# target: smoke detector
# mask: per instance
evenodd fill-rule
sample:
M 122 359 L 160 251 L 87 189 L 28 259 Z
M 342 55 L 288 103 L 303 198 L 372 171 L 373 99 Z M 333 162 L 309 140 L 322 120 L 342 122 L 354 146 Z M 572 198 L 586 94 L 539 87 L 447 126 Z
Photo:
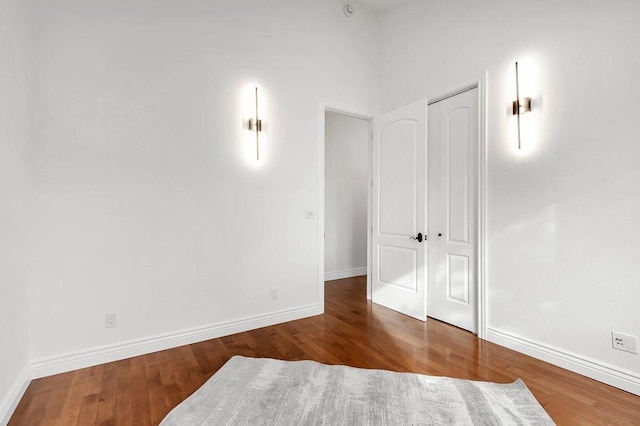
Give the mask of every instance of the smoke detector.
M 353 15 L 354 11 L 354 9 L 352 5 L 350 4 L 345 4 L 343 8 L 343 11 L 346 17 L 350 17 Z

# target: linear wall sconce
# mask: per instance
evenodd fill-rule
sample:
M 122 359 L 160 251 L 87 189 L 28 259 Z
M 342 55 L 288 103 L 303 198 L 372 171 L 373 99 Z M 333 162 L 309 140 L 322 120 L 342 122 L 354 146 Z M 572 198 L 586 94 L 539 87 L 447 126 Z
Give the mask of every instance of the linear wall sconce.
M 521 133 L 520 118 L 521 114 L 531 111 L 531 97 L 520 98 L 519 85 L 518 61 L 515 62 L 516 84 L 516 100 L 513 101 L 512 105 L 513 115 L 517 115 L 517 122 L 518 144 L 518 149 L 521 149 Z
M 258 87 L 255 87 L 255 118 L 250 118 L 248 125 L 250 131 L 255 131 L 256 151 L 256 160 L 260 160 L 259 134 L 262 130 L 262 120 L 259 116 L 258 97 Z

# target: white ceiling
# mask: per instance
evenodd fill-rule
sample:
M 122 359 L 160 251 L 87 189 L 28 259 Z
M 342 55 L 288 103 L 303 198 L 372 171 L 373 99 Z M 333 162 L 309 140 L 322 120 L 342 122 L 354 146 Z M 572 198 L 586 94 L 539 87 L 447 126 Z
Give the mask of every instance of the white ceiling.
M 376 10 L 382 11 L 392 7 L 406 3 L 412 0 L 357 0 L 354 2 L 366 5 Z M 345 4 L 349 2 L 348 0 L 345 0 Z

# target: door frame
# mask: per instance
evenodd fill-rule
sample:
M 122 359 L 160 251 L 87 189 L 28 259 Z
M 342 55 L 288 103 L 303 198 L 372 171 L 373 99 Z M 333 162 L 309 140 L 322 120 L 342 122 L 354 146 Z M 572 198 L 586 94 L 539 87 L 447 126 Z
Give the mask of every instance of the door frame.
M 427 97 L 427 104 L 431 104 L 457 94 L 478 87 L 478 93 L 478 174 L 477 178 L 478 200 L 478 216 L 476 217 L 478 233 L 477 240 L 477 302 L 478 338 L 486 340 L 487 336 L 486 274 L 487 268 L 486 232 L 487 216 L 487 193 L 486 189 L 487 181 L 487 148 L 486 144 L 487 120 L 487 71 L 476 77 L 462 81 L 445 89 L 436 91 L 431 95 Z
M 321 102 L 319 110 L 319 180 L 318 225 L 319 256 L 318 267 L 318 314 L 324 313 L 324 285 L 325 226 L 325 142 L 325 112 L 332 112 L 364 120 L 368 122 L 368 155 L 367 162 L 368 166 L 367 187 L 367 278 L 367 299 L 371 299 L 371 255 L 370 251 L 371 243 L 371 214 L 372 210 L 371 201 L 371 186 L 372 178 L 371 174 L 372 154 L 372 126 L 373 114 L 369 111 L 363 111 L 353 107 L 347 106 L 341 106 L 334 102 Z

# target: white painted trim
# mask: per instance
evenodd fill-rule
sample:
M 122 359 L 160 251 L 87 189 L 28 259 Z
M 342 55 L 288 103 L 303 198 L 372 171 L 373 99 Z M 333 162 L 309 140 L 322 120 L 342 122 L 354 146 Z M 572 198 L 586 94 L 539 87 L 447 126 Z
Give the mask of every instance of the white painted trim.
M 324 277 L 325 281 L 335 280 L 354 277 L 363 275 L 367 275 L 367 267 L 363 267 L 361 268 L 357 268 L 346 270 L 330 272 L 325 272 Z
M 478 77 L 479 125 L 478 129 L 479 133 L 478 168 L 478 257 L 477 275 L 478 285 L 477 291 L 478 303 L 478 337 L 481 339 L 487 339 L 487 314 L 488 310 L 487 301 L 487 283 L 486 279 L 487 275 L 487 214 L 488 210 L 487 193 L 487 113 L 488 106 L 487 99 L 488 88 L 487 86 L 488 78 L 488 72 L 486 71 Z
M 318 220 L 318 242 L 319 246 L 318 251 L 318 304 L 322 313 L 324 313 L 325 297 L 325 278 L 324 274 L 325 262 L 325 174 L 325 133 L 326 127 L 325 118 L 328 107 L 321 103 L 319 111 L 319 150 L 318 154 L 319 160 L 319 189 L 318 212 L 317 216 Z
M 185 345 L 281 323 L 317 315 L 322 313 L 317 304 L 313 304 L 224 322 L 138 339 L 62 354 L 33 361 L 31 365 L 32 378 L 37 378 L 88 367 Z
M 461 81 L 457 84 L 436 92 L 427 98 L 427 104 L 450 97 L 469 89 L 477 87 L 478 91 L 478 205 L 478 243 L 477 288 L 477 296 L 478 338 L 486 340 L 487 336 L 487 301 L 486 294 L 487 236 L 486 231 L 487 225 L 487 192 L 486 188 L 487 160 L 487 79 L 488 72 L 484 71 L 480 76 Z
M 8 393 L 0 403 L 0 425 L 7 425 L 10 419 L 18 405 L 31 381 L 31 370 L 29 366 L 26 366 L 10 388 Z
M 373 207 L 372 202 L 373 192 L 373 120 L 370 118 L 368 129 L 369 134 L 368 139 L 368 157 L 367 161 L 368 166 L 367 181 L 367 262 L 366 273 L 367 277 L 366 282 L 367 290 L 366 288 L 367 300 L 372 300 L 372 252 L 373 214 Z
M 360 119 L 366 121 L 371 121 L 373 118 L 365 113 L 352 112 L 348 109 L 338 108 L 324 105 L 324 111 L 328 112 L 332 112 Z
M 518 336 L 512 333 L 489 327 L 487 327 L 487 340 L 563 368 L 640 396 L 640 374 L 613 366 L 593 359 L 539 342 Z

